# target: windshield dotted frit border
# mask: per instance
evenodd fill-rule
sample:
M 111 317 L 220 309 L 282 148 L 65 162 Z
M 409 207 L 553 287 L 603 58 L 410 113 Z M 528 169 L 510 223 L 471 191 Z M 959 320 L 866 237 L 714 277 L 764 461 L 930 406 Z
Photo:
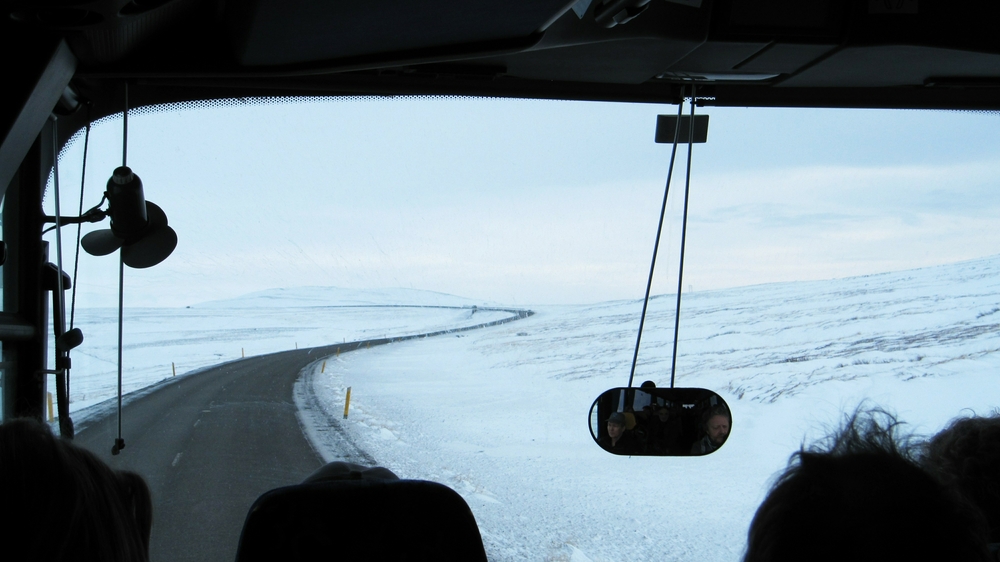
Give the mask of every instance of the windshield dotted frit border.
M 129 109 L 129 117 L 154 113 L 175 112 L 222 107 L 268 105 L 325 102 L 366 102 L 402 100 L 452 100 L 521 99 L 495 96 L 489 97 L 480 97 L 453 95 L 432 95 L 388 96 L 371 95 L 367 96 L 274 96 L 231 98 L 200 100 L 143 106 Z M 71 147 L 82 138 L 86 131 L 85 127 L 77 131 L 63 145 L 58 157 L 60 162 Z M 121 113 L 115 113 L 92 121 L 91 127 L 121 119 Z

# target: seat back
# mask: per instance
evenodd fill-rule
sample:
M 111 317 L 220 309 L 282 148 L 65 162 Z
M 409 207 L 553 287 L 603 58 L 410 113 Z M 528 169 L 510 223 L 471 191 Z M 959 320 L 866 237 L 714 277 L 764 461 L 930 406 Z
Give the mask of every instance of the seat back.
M 311 483 L 275 489 L 259 497 L 249 511 L 241 536 L 236 558 L 237 562 L 256 562 L 294 560 L 404 560 L 408 561 L 452 559 L 485 561 L 486 557 L 476 521 L 466 502 L 450 488 L 433 482 L 413 480 L 343 480 Z

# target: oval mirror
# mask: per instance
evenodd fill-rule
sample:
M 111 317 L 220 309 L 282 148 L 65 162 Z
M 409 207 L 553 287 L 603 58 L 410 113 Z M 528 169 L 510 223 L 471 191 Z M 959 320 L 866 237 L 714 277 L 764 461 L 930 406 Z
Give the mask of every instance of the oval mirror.
M 590 431 L 596 443 L 608 452 L 619 455 L 654 456 L 699 456 L 709 454 L 719 449 L 728 439 L 732 426 L 731 412 L 726 402 L 716 392 L 698 388 L 659 388 L 647 387 L 615 388 L 605 391 L 594 401 L 590 413 Z

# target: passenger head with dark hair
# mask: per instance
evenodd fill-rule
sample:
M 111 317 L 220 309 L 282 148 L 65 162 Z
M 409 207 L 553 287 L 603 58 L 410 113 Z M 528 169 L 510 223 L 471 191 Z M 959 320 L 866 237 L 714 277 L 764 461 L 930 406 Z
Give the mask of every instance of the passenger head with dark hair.
M 839 431 L 814 446 L 796 453 L 757 511 L 750 526 L 744 562 L 825 561 L 868 561 L 907 560 L 988 561 L 984 523 L 974 508 L 921 469 L 914 457 L 915 441 L 899 432 L 899 421 L 883 410 L 856 411 Z
M 333 461 L 323 466 L 315 471 L 303 481 L 303 484 L 311 484 L 328 482 L 361 480 L 366 481 L 395 481 L 399 480 L 398 476 L 387 468 L 381 467 L 368 467 L 354 463 L 342 461 Z
M 631 430 L 628 429 L 628 422 L 624 413 L 620 412 L 614 412 L 608 417 L 606 429 L 607 433 L 598 440 L 598 444 L 606 450 L 613 453 L 623 455 L 632 455 L 640 452 L 640 446 Z
M 924 466 L 943 483 L 956 489 L 967 499 L 976 505 L 985 517 L 989 527 L 989 543 L 1000 543 L 1000 413 L 987 417 L 957 418 L 930 440 L 925 449 Z
M 704 436 L 692 445 L 690 455 L 703 455 L 712 453 L 722 446 L 727 440 L 731 429 L 732 417 L 728 408 L 720 405 L 709 409 L 703 416 L 702 428 Z
M 0 527 L 0 541 L 9 548 L 17 544 L 22 554 L 18 559 L 24 561 L 147 562 L 152 513 L 149 488 L 140 476 L 130 472 L 113 470 L 90 452 L 54 436 L 48 426 L 35 420 L 17 419 L 0 425 L 0 495 L 5 522 Z

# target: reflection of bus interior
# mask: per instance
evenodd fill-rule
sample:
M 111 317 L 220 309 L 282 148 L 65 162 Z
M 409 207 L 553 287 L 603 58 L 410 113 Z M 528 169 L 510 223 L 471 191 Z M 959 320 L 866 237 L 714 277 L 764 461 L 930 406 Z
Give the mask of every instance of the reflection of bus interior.
M 636 446 L 625 453 L 630 455 L 673 456 L 701 455 L 705 453 L 692 453 L 692 447 L 706 436 L 706 424 L 713 413 L 728 412 L 728 406 L 720 396 L 711 390 L 696 388 L 657 389 L 653 388 L 616 388 L 602 393 L 594 403 L 591 428 L 594 439 L 603 446 L 608 440 L 608 420 L 616 413 L 620 413 L 625 421 L 624 431 L 630 432 Z

